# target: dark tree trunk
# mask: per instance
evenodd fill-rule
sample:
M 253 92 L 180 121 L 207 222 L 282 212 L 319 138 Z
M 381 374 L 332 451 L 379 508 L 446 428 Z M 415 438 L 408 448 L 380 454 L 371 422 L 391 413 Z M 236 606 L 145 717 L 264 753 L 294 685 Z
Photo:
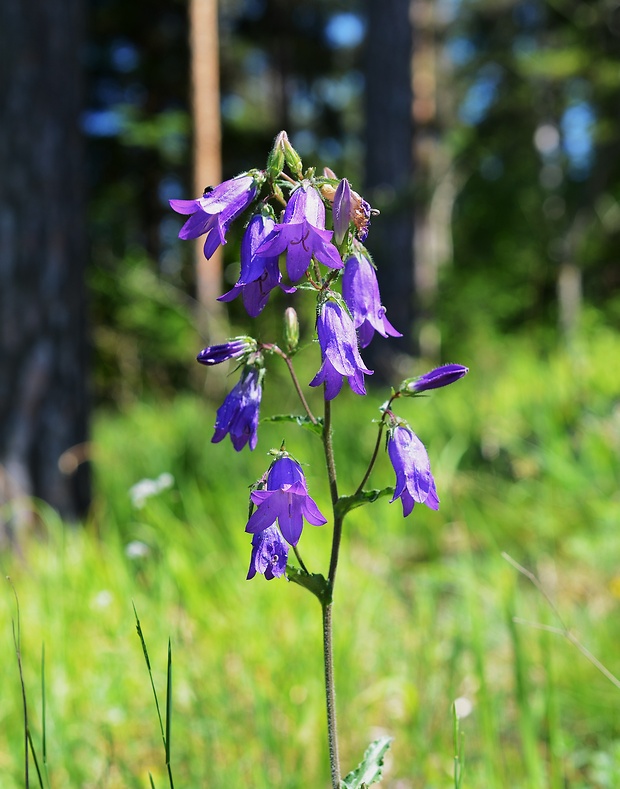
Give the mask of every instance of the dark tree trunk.
M 2 124 L 0 135 L 0 539 L 10 537 L 30 518 L 29 496 L 40 498 L 57 509 L 64 518 L 74 519 L 84 514 L 89 502 L 88 464 L 76 465 L 84 455 L 87 432 L 86 355 L 84 273 L 86 258 L 82 141 L 79 126 L 81 106 L 84 45 L 82 0 L 1 0 L 0 9 L 0 116 Z
M 404 334 L 403 340 L 386 341 L 376 338 L 365 354 L 381 378 L 391 377 L 395 364 L 394 353 L 413 352 L 414 286 L 413 236 L 414 232 L 412 87 L 411 76 L 412 44 L 412 28 L 410 20 L 410 0 L 367 0 L 367 41 L 365 57 L 366 103 L 366 162 L 365 195 L 372 205 L 381 210 L 381 215 L 373 221 L 367 244 L 377 264 L 382 299 L 391 323 Z

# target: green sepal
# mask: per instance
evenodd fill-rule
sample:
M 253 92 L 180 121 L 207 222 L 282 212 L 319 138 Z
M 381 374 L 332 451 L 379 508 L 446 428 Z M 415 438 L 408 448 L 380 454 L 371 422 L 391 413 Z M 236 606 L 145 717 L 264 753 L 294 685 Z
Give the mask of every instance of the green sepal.
M 319 573 L 308 573 L 292 565 L 288 564 L 286 568 L 286 575 L 288 580 L 305 588 L 317 597 L 322 605 L 328 604 L 331 600 L 328 583 L 325 577 Z
M 305 415 L 283 414 L 278 414 L 262 418 L 260 422 L 294 422 L 299 426 L 309 430 L 322 438 L 323 434 L 323 419 L 319 417 L 315 423 L 312 422 L 309 417 Z
M 351 510 L 364 505 L 373 503 L 382 497 L 389 495 L 393 495 L 394 491 L 394 487 L 390 486 L 382 489 L 363 490 L 350 496 L 341 496 L 337 501 L 335 507 L 335 517 L 344 518 L 347 513 Z
M 348 774 L 341 782 L 341 789 L 363 789 L 368 786 L 381 780 L 385 754 L 389 748 L 393 738 L 385 736 L 374 741 L 370 744 L 365 753 L 362 761 L 357 768 Z

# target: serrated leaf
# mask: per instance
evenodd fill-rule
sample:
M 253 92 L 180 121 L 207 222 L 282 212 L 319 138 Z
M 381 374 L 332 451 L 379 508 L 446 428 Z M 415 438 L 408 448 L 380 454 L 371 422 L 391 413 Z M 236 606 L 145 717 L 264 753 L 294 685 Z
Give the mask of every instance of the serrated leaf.
M 294 422 L 299 426 L 309 430 L 322 438 L 323 434 L 323 418 L 318 418 L 316 422 L 312 422 L 309 417 L 305 415 L 283 414 L 278 414 L 262 418 L 260 422 Z
M 383 489 L 364 490 L 350 496 L 343 496 L 338 499 L 335 506 L 335 515 L 342 518 L 351 510 L 364 505 L 372 503 L 384 496 L 393 495 L 395 488 L 390 486 Z
M 385 754 L 389 748 L 393 738 L 385 736 L 373 741 L 369 746 L 365 753 L 362 761 L 357 768 L 348 774 L 341 782 L 341 789 L 363 789 L 363 787 L 368 786 L 381 780 Z
M 314 573 L 310 574 L 292 565 L 287 565 L 286 574 L 288 580 L 301 586 L 307 589 L 315 595 L 321 603 L 325 603 L 329 602 L 328 598 L 329 594 L 327 581 L 323 575 Z

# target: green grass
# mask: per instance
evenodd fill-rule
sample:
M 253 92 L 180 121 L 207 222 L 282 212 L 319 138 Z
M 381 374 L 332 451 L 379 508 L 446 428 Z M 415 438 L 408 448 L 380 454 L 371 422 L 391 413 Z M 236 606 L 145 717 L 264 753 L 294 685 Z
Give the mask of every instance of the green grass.
M 473 712 L 460 721 L 464 765 L 461 786 L 489 789 L 592 789 L 620 786 L 620 693 L 565 638 L 512 621 L 514 616 L 548 625 L 558 625 L 541 595 L 500 556 L 503 550 L 536 572 L 574 633 L 608 668 L 619 675 L 620 545 L 618 337 L 601 329 L 570 351 L 538 356 L 526 341 L 485 342 L 484 351 L 457 360 L 472 367 L 464 381 L 398 408 L 427 445 L 442 502 L 438 514 L 418 506 L 407 520 L 387 499 L 351 513 L 346 522 L 335 607 L 336 671 L 343 770 L 358 763 L 369 741 L 382 733 L 395 737 L 383 785 L 395 789 L 454 787 L 454 699 L 470 699 Z M 140 618 L 163 714 L 169 637 L 173 656 L 171 763 L 176 787 L 307 789 L 329 785 L 318 603 L 312 596 L 286 581 L 245 581 L 250 543 L 245 531 L 248 487 L 268 466 L 267 450 L 286 438 L 289 451 L 305 464 L 310 491 L 323 511 L 329 511 L 319 440 L 289 424 L 264 424 L 256 452 L 235 453 L 228 441 L 216 447 L 210 443 L 215 406 L 189 394 L 171 403 L 142 403 L 119 415 L 100 413 L 94 430 L 97 505 L 86 528 L 66 528 L 42 507 L 45 538 L 28 540 L 22 555 L 4 553 L 0 568 L 14 583 L 21 607 L 22 655 L 34 744 L 41 755 L 41 646 L 45 644 L 47 758 L 51 787 L 149 787 L 149 771 L 157 788 L 168 787 L 164 748 L 132 605 Z M 23 787 L 23 730 L 19 676 L 12 644 L 13 593 L 7 582 L 0 598 L 1 631 L 0 782 L 2 789 Z M 372 391 L 367 399 L 345 394 L 334 403 L 341 494 L 351 493 L 361 477 L 374 440 L 373 419 L 386 394 Z M 300 547 L 310 570 L 326 572 L 330 529 L 306 527 Z M 173 473 L 175 485 L 134 510 L 127 491 L 138 479 Z M 268 379 L 264 414 L 297 409 L 279 372 Z M 384 456 L 368 484 L 379 488 L 394 481 Z M 148 555 L 131 559 L 125 547 L 136 539 L 148 546 Z M 29 785 L 38 786 L 33 768 Z

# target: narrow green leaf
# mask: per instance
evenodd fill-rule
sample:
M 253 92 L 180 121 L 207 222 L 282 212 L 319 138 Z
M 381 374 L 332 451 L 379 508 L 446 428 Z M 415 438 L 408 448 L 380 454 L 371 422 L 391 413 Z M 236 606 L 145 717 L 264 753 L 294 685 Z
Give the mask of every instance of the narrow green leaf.
M 316 422 L 312 422 L 307 415 L 282 414 L 278 414 L 262 418 L 260 422 L 294 422 L 299 426 L 307 429 L 320 437 L 323 435 L 323 419 L 318 417 Z
M 350 496 L 341 496 L 336 503 L 335 510 L 335 516 L 342 518 L 351 510 L 361 506 L 375 502 L 380 498 L 389 495 L 393 495 L 394 491 L 394 487 L 387 487 L 383 489 L 364 490 Z
M 172 709 L 172 665 L 171 642 L 169 638 L 168 647 L 167 678 L 166 716 L 166 728 L 165 741 L 166 763 L 168 766 L 170 762 L 171 725 Z
M 322 574 L 314 573 L 310 574 L 292 565 L 287 565 L 286 572 L 288 580 L 305 588 L 315 595 L 322 604 L 329 602 L 328 597 L 329 593 L 327 581 Z
M 27 736 L 35 767 L 39 784 L 40 789 L 45 789 L 44 785 L 41 771 L 39 765 L 30 730 L 28 730 Z
M 42 721 L 42 756 L 44 764 L 46 763 L 47 759 L 46 734 L 46 696 L 45 673 L 45 646 L 43 642 L 42 646 L 41 669 L 41 683 L 42 705 L 41 715 Z
M 368 786 L 381 780 L 385 754 L 389 748 L 393 738 L 385 736 L 373 741 L 369 746 L 365 753 L 362 761 L 357 768 L 348 774 L 341 782 L 341 789 L 363 789 L 363 787 Z
M 155 789 L 155 785 L 151 774 L 149 771 L 149 780 L 151 788 L 151 789 Z

